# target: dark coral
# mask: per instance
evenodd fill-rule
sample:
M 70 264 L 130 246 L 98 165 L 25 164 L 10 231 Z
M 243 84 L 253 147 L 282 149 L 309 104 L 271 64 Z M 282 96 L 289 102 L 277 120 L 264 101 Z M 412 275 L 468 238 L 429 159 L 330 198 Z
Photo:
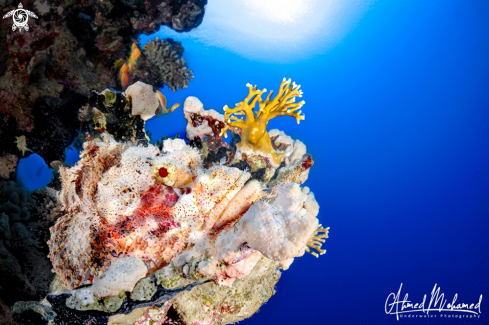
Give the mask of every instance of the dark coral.
M 44 97 L 38 98 L 34 104 L 32 114 L 34 123 L 34 127 L 30 133 L 26 135 L 28 148 L 42 157 L 48 164 L 55 160 L 63 160 L 64 153 L 66 149 L 75 139 L 78 135 L 81 125 L 77 118 L 78 110 L 87 100 L 87 97 L 71 91 L 63 91 L 59 97 Z
M 172 39 L 159 39 L 157 36 L 154 40 L 150 40 L 145 47 L 144 54 L 151 65 L 157 68 L 158 70 L 157 80 L 159 85 L 165 84 L 173 91 L 186 88 L 188 87 L 188 83 L 193 79 L 193 72 L 188 67 L 182 55 L 184 50 L 180 42 L 176 42 Z
M 6 293 L 2 290 L 4 289 L 0 288 L 0 324 L 5 325 L 20 325 L 28 323 L 26 322 L 20 323 L 14 320 L 12 316 L 12 314 L 11 307 L 5 303 L 2 299 L 3 296 L 6 296 Z
M 116 140 L 121 142 L 128 141 L 132 141 L 144 145 L 148 144 L 144 128 L 144 122 L 139 115 L 131 115 L 131 106 L 128 100 L 120 91 L 110 90 L 106 90 L 101 93 L 94 91 L 90 93 L 88 104 L 83 107 L 79 113 L 79 117 L 88 133 L 91 138 L 96 138 L 106 131 L 113 136 Z
M 126 105 L 104 106 L 99 95 L 91 90 L 119 87 L 117 80 L 118 71 L 111 67 L 117 59 L 127 60 L 130 55 L 131 47 L 140 33 L 149 34 L 157 31 L 161 25 L 166 25 L 178 31 L 188 31 L 201 24 L 207 0 L 103 0 L 44 0 L 40 1 L 26 0 L 23 4 L 24 8 L 34 12 L 39 19 L 29 19 L 30 29 L 27 33 L 12 32 L 10 20 L 3 20 L 0 28 L 0 173 L 5 177 L 15 178 L 12 169 L 22 155 L 15 143 L 16 137 L 25 136 L 27 147 L 44 158 L 48 164 L 54 160 L 63 160 L 65 150 L 74 141 L 78 144 L 87 129 L 92 136 L 97 136 L 102 130 L 93 118 L 95 109 L 105 116 L 105 128 L 119 140 L 127 139 L 147 141 L 143 134 L 144 121 L 127 113 Z M 49 227 L 53 225 L 56 215 L 55 200 L 47 190 L 37 191 L 29 195 L 13 180 L 0 181 L 0 323 L 15 323 L 8 313 L 8 306 L 19 300 L 38 300 L 45 297 L 53 277 L 52 266 L 47 256 L 48 250 L 46 242 L 49 237 Z M 165 84 L 159 67 L 155 66 L 142 54 L 131 81 L 140 80 L 152 85 Z M 16 315 L 20 322 L 36 322 L 30 310 Z M 171 47 L 180 59 L 184 48 L 176 42 Z M 17 7 L 18 2 L 7 0 L 2 3 L 5 9 Z M 177 76 L 166 84 L 172 87 L 182 81 Z M 122 96 L 119 91 L 115 97 L 122 100 Z
M 50 283 L 54 277 L 51 271 L 52 265 L 47 257 L 48 251 L 47 240 L 49 236 L 49 229 L 55 221 L 52 214 L 55 209 L 55 199 L 45 190 L 35 191 L 32 195 L 26 192 L 21 185 L 13 181 L 1 180 L 0 185 L 0 286 L 0 299 L 10 305 L 19 300 L 30 300 L 39 299 L 47 294 Z
M 8 217 L 11 222 L 24 221 L 29 220 L 30 216 L 30 212 L 28 211 L 28 207 L 29 203 L 32 203 L 32 200 L 26 191 L 22 184 L 12 181 L 0 180 L 0 214 L 4 214 Z
M 172 290 L 169 290 L 160 285 L 157 286 L 157 290 L 151 299 L 147 301 L 139 301 L 126 297 L 121 307 L 115 312 L 105 312 L 93 310 L 88 310 L 84 311 L 68 308 L 65 301 L 70 297 L 70 294 L 48 295 L 46 298 L 51 305 L 53 310 L 56 314 L 55 323 L 58 325 L 68 325 L 72 324 L 87 325 L 101 324 L 106 325 L 108 321 L 109 316 L 123 313 L 124 314 L 128 314 L 137 308 L 153 306 L 160 307 L 165 303 L 184 291 L 190 290 L 194 287 L 201 284 L 197 282 L 184 287 Z M 176 323 L 179 319 L 178 313 L 175 310 L 175 314 L 172 314 L 173 319 L 173 323 L 170 322 L 166 324 L 182 324 L 180 323 Z

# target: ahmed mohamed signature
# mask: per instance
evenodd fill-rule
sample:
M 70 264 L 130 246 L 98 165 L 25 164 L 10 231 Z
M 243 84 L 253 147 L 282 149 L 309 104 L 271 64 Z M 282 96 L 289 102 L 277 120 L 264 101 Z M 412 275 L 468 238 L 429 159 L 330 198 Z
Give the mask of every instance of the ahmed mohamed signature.
M 479 316 L 481 313 L 481 303 L 483 295 L 480 295 L 478 302 L 474 303 L 469 303 L 457 302 L 458 294 L 456 293 L 451 301 L 445 298 L 445 294 L 440 292 L 440 288 L 435 284 L 428 302 L 426 293 L 421 302 L 416 302 L 409 300 L 407 292 L 401 300 L 401 292 L 403 284 L 401 284 L 397 293 L 390 293 L 386 299 L 385 308 L 386 314 L 396 315 L 398 321 L 400 314 L 421 312 L 427 314 L 431 312 L 446 312 L 467 313 Z

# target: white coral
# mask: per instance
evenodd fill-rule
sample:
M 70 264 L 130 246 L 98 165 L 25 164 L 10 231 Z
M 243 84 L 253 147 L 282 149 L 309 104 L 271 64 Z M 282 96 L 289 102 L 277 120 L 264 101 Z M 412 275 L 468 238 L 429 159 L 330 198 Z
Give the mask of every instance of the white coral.
M 319 224 L 317 217 L 319 208 L 312 193 L 306 194 L 302 192 L 300 186 L 294 183 L 290 183 L 282 187 L 276 188 L 277 195 L 275 199 L 271 204 L 260 201 L 251 206 L 247 213 L 243 216 L 239 223 L 246 235 L 247 242 L 250 247 L 261 252 L 267 257 L 277 261 L 281 261 L 303 255 L 309 240 L 313 235 Z
M 223 115 L 212 109 L 208 110 L 204 110 L 202 102 L 198 98 L 193 96 L 188 96 L 184 103 L 184 115 L 188 123 L 186 127 L 186 135 L 187 139 L 193 139 L 196 137 L 203 139 L 205 137 L 213 134 L 212 128 L 208 124 L 208 120 L 203 120 L 201 124 L 193 127 L 192 118 L 192 114 L 197 114 L 203 117 L 209 116 L 213 119 L 219 121 L 224 121 L 224 115 Z
M 273 189 L 271 203 L 260 201 L 253 204 L 233 228 L 219 234 L 214 244 L 205 243 L 196 248 L 193 253 L 187 253 L 186 257 L 188 261 L 191 257 L 198 258 L 206 255 L 211 255 L 212 259 L 199 262 L 199 272 L 208 276 L 217 275 L 220 284 L 230 286 L 236 278 L 241 278 L 249 274 L 263 254 L 266 257 L 277 261 L 281 261 L 284 269 L 288 268 L 293 261 L 293 258 L 301 256 L 305 253 L 308 242 L 314 234 L 319 225 L 317 217 L 319 207 L 312 192 L 307 188 L 301 189 L 299 185 L 295 183 L 290 184 Z M 224 262 L 227 266 L 223 268 L 218 266 L 220 262 Z
M 140 258 L 134 257 L 130 257 L 126 258 L 122 258 L 116 259 L 114 263 L 109 267 L 108 271 L 99 277 L 96 277 L 91 288 L 93 294 L 98 297 L 114 296 L 124 291 L 132 292 L 137 282 L 145 276 L 148 270 L 144 262 Z
M 158 98 L 151 85 L 146 84 L 140 81 L 139 81 L 126 88 L 125 95 L 131 98 L 132 110 L 131 115 L 140 115 L 141 118 L 146 121 L 154 116 L 160 104 Z
M 273 143 L 276 148 L 280 148 L 276 151 L 281 152 L 285 152 L 286 156 L 285 164 L 288 165 L 291 163 L 294 163 L 300 160 L 307 151 L 305 144 L 299 140 L 293 140 L 290 136 L 286 135 L 283 131 L 277 129 L 273 129 L 268 132 L 271 139 L 273 139 Z

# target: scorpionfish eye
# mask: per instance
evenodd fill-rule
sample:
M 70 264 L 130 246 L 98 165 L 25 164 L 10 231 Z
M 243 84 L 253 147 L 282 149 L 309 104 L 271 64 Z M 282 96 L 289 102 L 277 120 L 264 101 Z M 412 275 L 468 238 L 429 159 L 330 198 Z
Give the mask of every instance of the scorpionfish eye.
M 168 172 L 166 168 L 162 167 L 158 170 L 160 171 L 158 172 L 160 177 L 164 178 L 168 176 Z

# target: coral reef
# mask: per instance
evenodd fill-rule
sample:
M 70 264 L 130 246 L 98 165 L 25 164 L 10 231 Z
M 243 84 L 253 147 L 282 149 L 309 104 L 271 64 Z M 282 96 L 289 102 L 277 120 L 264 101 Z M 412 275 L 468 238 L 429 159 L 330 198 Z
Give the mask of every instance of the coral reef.
M 0 324 L 11 325 L 21 325 L 27 323 L 27 322 L 20 323 L 14 320 L 13 318 L 12 311 L 9 305 L 6 304 L 2 299 L 2 297 L 6 295 L 6 294 L 1 287 L 0 290 Z M 34 315 L 31 317 L 35 319 L 40 316 L 39 314 L 38 315 Z
M 182 56 L 184 50 L 180 42 L 176 42 L 172 39 L 160 39 L 157 37 L 153 40 L 148 41 L 144 48 L 144 54 L 149 62 L 158 69 L 158 74 L 157 81 L 161 84 L 167 85 L 173 91 L 186 88 L 188 87 L 188 83 L 193 79 L 193 74 L 192 70 L 188 69 L 187 64 Z
M 135 116 L 143 121 L 159 107 L 157 96 L 150 86 L 140 83 L 130 86 L 125 94 L 107 90 L 101 93 L 92 93 L 92 116 L 86 108 L 82 113 L 93 121 L 93 130 L 99 132 L 85 141 L 80 161 L 71 168 L 58 164 L 62 187 L 58 194 L 60 216 L 50 231 L 49 255 L 56 277 L 47 300 L 56 314 L 54 323 L 67 324 L 75 320 L 80 324 L 106 323 L 161 324 L 229 324 L 249 317 L 274 294 L 274 286 L 280 277 L 280 269 L 287 270 L 295 259 L 308 252 L 316 256 L 326 253 L 321 246 L 328 235 L 329 228 L 322 228 L 317 218 L 319 206 L 309 188 L 299 186 L 306 181 L 313 162 L 303 143 L 278 130 L 263 131 L 270 147 L 238 146 L 246 139 L 237 127 L 224 123 L 224 116 L 212 110 L 206 111 L 196 97 L 186 98 L 184 109 L 190 146 L 180 139 L 167 139 L 158 147 L 133 137 L 120 137 L 108 127 L 110 110 L 121 106 L 123 116 Z M 264 104 L 272 116 L 274 104 L 283 113 L 294 95 L 300 94 L 290 81 L 283 81 L 279 96 L 270 102 L 270 94 Z M 228 145 L 221 137 L 227 129 L 233 132 L 233 142 Z M 282 158 L 279 165 L 269 161 L 277 157 Z M 217 164 L 214 159 L 217 154 L 223 155 Z
M 162 24 L 180 31 L 188 31 L 201 23 L 207 0 L 164 0 L 156 3 L 151 1 L 99 0 L 76 1 L 32 0 L 23 3 L 25 8 L 35 13 L 39 19 L 31 19 L 28 32 L 12 31 L 11 20 L 4 20 L 0 28 L 0 178 L 14 180 L 18 160 L 33 153 L 39 154 L 47 163 L 63 161 L 68 146 L 91 137 L 96 138 L 106 131 L 111 132 L 117 141 L 131 141 L 135 144 L 147 144 L 148 138 L 144 132 L 144 119 L 151 115 L 131 115 L 131 99 L 115 90 L 118 71 L 112 68 L 118 59 L 126 59 L 129 75 L 124 76 L 128 84 L 140 81 L 163 87 L 160 69 L 147 60 L 137 46 L 137 35 L 157 31 Z M 32 193 L 33 203 L 27 193 L 25 202 L 20 196 L 23 191 L 6 184 L 7 191 L 1 189 L 0 210 L 0 252 L 0 299 L 9 307 L 17 300 L 39 299 L 45 295 L 53 276 L 46 243 L 49 238 L 48 228 L 53 225 L 57 216 L 56 200 L 46 191 Z M 178 70 L 173 78 L 165 80 L 172 86 L 183 87 L 182 72 L 193 75 L 181 58 L 184 48 L 176 45 L 179 57 L 170 66 Z M 24 322 L 34 312 L 30 305 L 23 305 L 17 309 L 18 320 Z M 1 2 L 4 9 L 15 9 L 18 4 L 8 0 Z M 61 189 L 58 175 L 49 186 Z M 0 321 L 12 322 L 10 315 L 0 316 Z M 92 89 L 109 89 L 98 94 Z M 165 112 L 166 107 L 159 107 L 158 113 Z M 19 195 L 19 204 L 15 203 L 15 195 Z M 5 202 L 3 195 L 8 196 Z
M 65 213 L 51 230 L 50 257 L 54 270 L 65 287 L 73 289 L 83 285 L 94 284 L 88 288 L 74 290 L 66 304 L 80 310 L 93 309 L 113 313 L 123 305 L 128 292 L 138 287 L 133 297 L 153 298 L 148 292 L 155 292 L 154 281 L 146 277 L 155 275 L 156 283 L 169 290 L 181 289 L 193 284 L 211 280 L 218 285 L 232 286 L 235 281 L 251 274 L 257 264 L 264 259 L 281 262 L 303 255 L 318 226 L 316 217 L 319 207 L 307 188 L 301 189 L 296 182 L 268 189 L 256 180 L 250 180 L 251 174 L 238 168 L 218 165 L 205 169 L 199 153 L 179 139 L 165 140 L 161 151 L 150 144 L 146 147 L 118 143 L 109 134 L 103 133 L 103 141 L 86 141 L 80 162 L 72 168 L 59 167 L 64 187 L 59 195 Z M 125 276 L 117 275 L 118 263 L 128 258 L 137 259 L 142 271 L 129 271 L 130 267 L 125 267 Z M 110 284 L 100 285 L 106 277 L 112 279 Z M 143 285 L 137 281 L 150 282 Z
M 23 324 L 54 324 L 54 321 L 56 314 L 52 311 L 50 307 L 38 302 L 32 301 L 20 301 L 15 303 L 12 309 L 13 313 L 13 318 L 17 321 Z
M 204 110 L 202 102 L 197 97 L 188 97 L 184 104 L 184 115 L 187 120 L 186 137 L 192 146 L 198 148 L 203 158 L 206 168 L 216 164 L 224 164 L 242 169 L 248 169 L 251 173 L 251 178 L 266 182 L 270 181 L 272 187 L 279 184 L 283 185 L 292 182 L 303 184 L 308 177 L 309 169 L 313 164 L 312 156 L 306 154 L 306 146 L 299 140 L 294 140 L 279 130 L 266 131 L 266 122 L 261 141 L 269 142 L 270 150 L 265 152 L 259 150 L 255 151 L 246 146 L 240 146 L 242 135 L 241 129 L 225 124 L 225 116 L 213 110 Z M 232 140 L 230 145 L 222 139 L 227 131 L 231 131 Z M 284 159 L 276 166 L 276 158 Z M 254 114 L 251 109 L 250 114 Z
M 207 0 L 166 0 L 158 2 L 150 1 L 101 0 L 71 1 L 37 0 L 24 2 L 24 7 L 37 15 L 38 19 L 29 20 L 30 30 L 26 32 L 12 31 L 11 22 L 5 21 L 0 27 L 0 109 L 0 159 L 12 155 L 19 157 L 23 154 L 15 146 L 16 137 L 25 136 L 28 148 L 37 153 L 47 161 L 62 160 L 65 148 L 76 139 L 80 125 L 76 118 L 77 110 L 86 103 L 88 94 L 94 89 L 103 89 L 119 86 L 116 82 L 118 72 L 111 68 L 118 59 L 127 59 L 127 65 L 131 67 L 131 75 L 124 76 L 128 85 L 139 80 L 155 86 L 162 82 L 162 74 L 169 71 L 167 65 L 164 71 L 145 58 L 137 58 L 139 49 L 134 49 L 137 36 L 142 33 L 148 34 L 157 31 L 162 24 L 179 31 L 188 31 L 201 23 Z M 170 80 L 166 80 L 171 87 L 182 87 L 183 61 L 179 59 L 169 69 L 178 69 Z M 2 2 L 2 7 L 14 9 L 18 4 L 9 0 Z M 0 163 L 0 169 L 5 169 L 7 163 L 4 158 Z
M 256 265 L 251 274 L 241 279 L 236 280 L 231 287 L 219 286 L 212 282 L 202 284 L 180 294 L 160 307 L 154 306 L 136 309 L 133 313 L 127 316 L 117 315 L 109 318 L 109 323 L 132 324 L 144 325 L 157 324 L 232 324 L 252 316 L 264 303 L 268 301 L 275 292 L 274 287 L 280 278 L 279 263 L 263 258 Z

